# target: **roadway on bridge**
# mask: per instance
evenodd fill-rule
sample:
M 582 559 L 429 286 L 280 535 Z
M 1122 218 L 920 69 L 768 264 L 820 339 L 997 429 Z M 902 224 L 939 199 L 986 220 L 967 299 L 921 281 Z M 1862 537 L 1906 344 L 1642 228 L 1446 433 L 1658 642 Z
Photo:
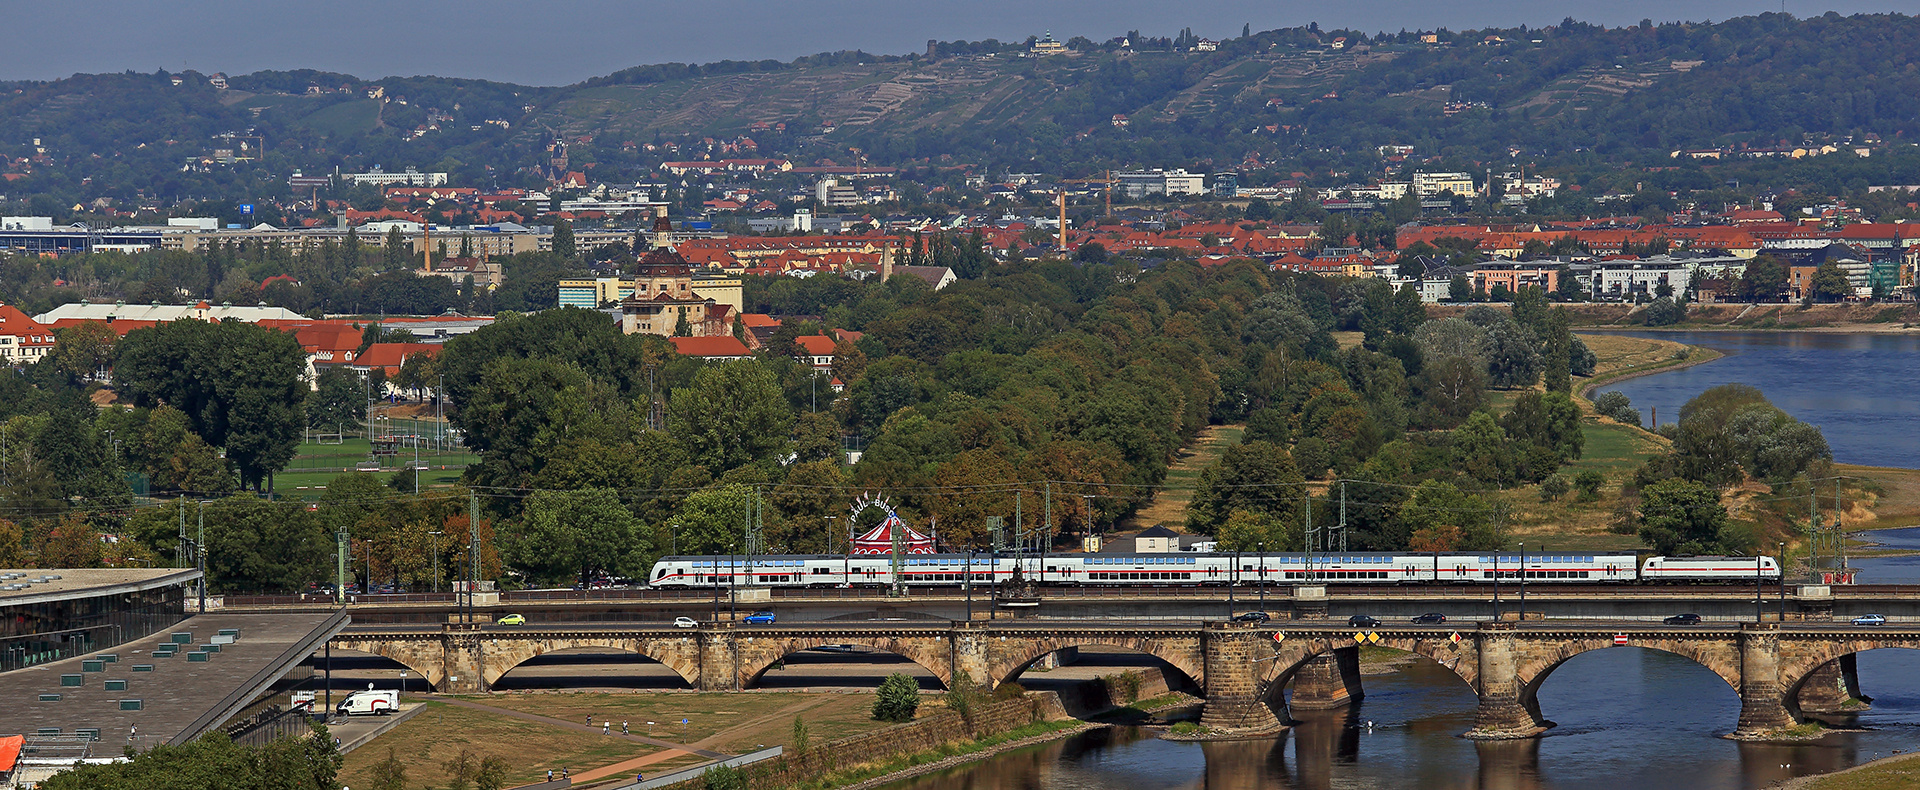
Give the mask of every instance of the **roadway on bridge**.
M 1709 620 L 1697 625 L 1668 625 L 1656 620 L 1558 619 L 1515 624 L 1519 630 L 1541 633 L 1611 631 L 1630 633 L 1733 633 L 1752 620 Z M 726 624 L 728 630 L 743 634 L 821 632 L 856 634 L 899 632 L 942 633 L 962 624 L 958 621 L 907 619 L 876 621 L 805 621 L 770 625 Z M 1005 632 L 1051 632 L 1113 629 L 1196 630 L 1221 621 L 1192 619 L 1029 619 L 974 622 L 978 627 Z M 646 621 L 620 622 L 595 622 L 481 626 L 478 632 L 491 635 L 530 635 L 557 632 L 595 634 L 642 632 L 659 635 L 683 634 L 691 636 L 712 628 L 710 623 L 694 628 L 675 628 L 670 622 Z M 1320 621 L 1276 621 L 1249 627 L 1273 631 L 1386 631 L 1443 635 L 1473 630 L 1490 619 L 1451 619 L 1439 625 L 1384 621 L 1374 626 L 1350 626 L 1343 618 Z M 1857 626 L 1847 622 L 1789 622 L 1778 624 L 1782 632 L 1896 634 L 1920 630 L 1920 624 L 1891 623 L 1883 626 Z M 407 634 L 439 634 L 442 629 L 432 625 L 354 625 L 342 633 Z

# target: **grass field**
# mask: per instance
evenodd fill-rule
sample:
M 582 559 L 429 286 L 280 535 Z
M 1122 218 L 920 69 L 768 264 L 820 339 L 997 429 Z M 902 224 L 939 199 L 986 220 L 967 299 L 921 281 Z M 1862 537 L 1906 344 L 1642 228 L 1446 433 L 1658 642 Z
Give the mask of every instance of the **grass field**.
M 450 776 L 442 764 L 457 757 L 462 749 L 470 750 L 477 760 L 493 754 L 509 759 L 511 786 L 542 780 L 546 770 L 568 767 L 577 772 L 659 751 L 658 747 L 592 733 L 569 731 L 542 723 L 430 701 L 424 711 L 348 755 L 339 779 L 344 786 L 373 787 L 371 767 L 387 758 L 390 750 L 404 764 L 409 787 L 443 786 Z
M 1833 775 L 1797 780 L 1783 786 L 1799 790 L 1908 790 L 1920 786 L 1920 755 L 1910 755 L 1902 758 L 1886 760 Z
M 733 754 L 789 743 L 793 718 L 804 719 L 816 743 L 887 725 L 870 718 L 873 695 L 857 693 L 755 693 L 743 694 L 695 693 L 576 693 L 461 696 L 454 699 L 500 709 L 496 713 L 429 699 L 426 710 L 348 756 L 340 778 L 344 786 L 371 786 L 371 767 L 387 758 L 390 749 L 406 767 L 409 787 L 441 787 L 451 777 L 442 765 L 467 748 L 478 759 L 492 754 L 509 758 L 513 766 L 509 785 L 543 780 L 548 769 L 570 768 L 576 780 L 587 772 L 650 755 L 660 755 L 643 768 L 650 775 L 707 761 L 696 754 L 674 755 L 659 747 L 598 733 L 601 722 L 611 721 L 615 732 L 625 721 L 634 735 L 646 735 L 653 720 L 652 738 Z M 923 698 L 922 713 L 942 709 L 934 698 Z M 529 713 L 559 721 L 526 720 L 506 711 Z M 590 714 L 595 725 L 586 732 L 573 725 L 583 725 Z
M 589 714 L 597 721 L 628 722 L 639 733 L 647 720 L 658 722 L 654 737 L 735 754 L 788 741 L 793 718 L 805 719 L 815 738 L 837 738 L 885 725 L 871 718 L 872 695 L 856 693 L 755 693 L 749 694 L 703 693 L 580 693 L 507 695 L 469 698 L 483 704 L 559 718 L 566 721 L 584 721 Z M 922 712 L 938 706 L 933 698 L 923 699 Z
M 1185 522 L 1187 508 L 1202 471 L 1217 462 L 1227 448 L 1241 443 L 1245 432 L 1244 426 L 1227 425 L 1207 427 L 1191 442 L 1180 450 L 1177 458 L 1167 472 L 1162 487 L 1150 503 L 1121 524 L 1121 530 L 1136 530 L 1164 523 L 1180 530 Z
M 440 424 L 432 420 L 392 419 L 392 434 L 400 438 L 394 455 L 375 457 L 371 455 L 373 444 L 368 438 L 349 435 L 337 443 L 309 441 L 300 444 L 289 467 L 274 477 L 276 490 L 286 495 L 318 497 L 334 477 L 372 461 L 377 461 L 380 469 L 375 473 L 385 477 L 403 469 L 415 461 L 413 449 L 405 443 L 407 437 L 419 435 L 422 444 L 418 458 L 420 464 L 429 468 L 421 476 L 422 487 L 450 485 L 458 481 L 466 466 L 478 460 L 478 456 L 442 439 Z M 453 449 L 435 449 L 450 445 Z

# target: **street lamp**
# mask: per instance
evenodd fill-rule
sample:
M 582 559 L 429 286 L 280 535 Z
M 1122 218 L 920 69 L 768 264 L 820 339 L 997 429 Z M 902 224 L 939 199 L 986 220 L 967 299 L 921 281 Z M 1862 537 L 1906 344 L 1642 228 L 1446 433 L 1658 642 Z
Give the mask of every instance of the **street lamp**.
M 1762 585 L 1763 581 L 1763 552 L 1756 547 L 1756 555 L 1755 559 L 1756 567 L 1755 583 L 1756 605 L 1756 624 L 1763 621 Z
M 1229 573 L 1227 581 L 1228 591 L 1228 620 L 1231 621 L 1235 613 L 1235 597 L 1234 599 L 1236 576 L 1239 569 L 1239 553 L 1236 549 L 1233 553 L 1232 564 L 1229 568 Z
M 439 558 L 439 536 L 445 533 L 441 531 L 430 531 L 428 534 L 432 536 L 433 566 L 433 592 L 437 594 L 441 575 L 441 568 Z

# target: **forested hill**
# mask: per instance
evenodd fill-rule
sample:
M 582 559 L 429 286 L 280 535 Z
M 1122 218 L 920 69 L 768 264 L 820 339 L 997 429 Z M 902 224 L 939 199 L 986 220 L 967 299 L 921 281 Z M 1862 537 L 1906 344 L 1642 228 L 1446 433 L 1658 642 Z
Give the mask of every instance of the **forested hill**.
M 360 169 L 375 164 L 452 170 L 472 184 L 509 183 L 547 161 L 550 141 L 568 140 L 571 170 L 593 165 L 595 179 L 642 178 L 664 160 L 694 155 L 651 143 L 751 136 L 760 155 L 851 164 L 857 148 L 872 165 L 971 164 L 1003 170 L 1085 174 L 1113 166 L 1194 166 L 1219 170 L 1258 162 L 1280 171 L 1361 165 L 1381 144 L 1407 144 L 1463 162 L 1595 163 L 1661 159 L 1682 148 L 1879 137 L 1891 141 L 1920 134 L 1920 18 L 1898 15 L 1793 17 L 1768 14 L 1713 23 L 1652 25 L 1607 29 L 1571 21 L 1547 27 L 1384 34 L 1299 28 L 1251 33 L 1196 52 L 1193 38 L 1155 39 L 1132 35 L 1129 45 L 1073 39 L 1071 54 L 1028 58 L 1025 42 L 939 42 L 912 56 L 833 53 L 791 61 L 643 66 L 559 89 L 430 77 L 367 80 L 320 72 L 266 72 L 232 77 L 224 90 L 200 74 L 82 75 L 50 82 L 0 84 L 0 150 L 14 158 L 10 195 L 74 192 L 86 177 L 99 195 L 182 197 L 234 189 L 259 191 L 295 170 Z M 267 144 L 266 168 L 183 169 L 184 162 L 237 144 L 222 133 L 258 134 Z

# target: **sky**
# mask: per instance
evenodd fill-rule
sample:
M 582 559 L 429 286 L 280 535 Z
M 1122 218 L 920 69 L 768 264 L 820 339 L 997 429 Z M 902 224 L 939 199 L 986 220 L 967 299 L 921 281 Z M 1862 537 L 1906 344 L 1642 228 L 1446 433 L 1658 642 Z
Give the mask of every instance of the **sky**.
M 53 79 L 88 72 L 187 70 L 234 75 L 255 71 L 309 68 L 369 78 L 422 75 L 487 79 L 533 85 L 564 85 L 639 64 L 792 57 L 854 48 L 889 55 L 923 51 L 927 39 L 1020 40 L 1051 31 L 1062 40 L 1078 35 L 1101 41 L 1137 29 L 1144 34 L 1170 36 L 1187 26 L 1203 37 L 1232 38 L 1248 23 L 1255 31 L 1316 23 L 1325 28 L 1351 27 L 1368 31 L 1554 24 L 1566 17 L 1613 26 L 1640 22 L 1720 20 L 1782 9 L 1780 0 L 1450 0 L 1313 0 L 1202 0 L 1198 3 L 1151 0 L 722 0 L 663 2 L 656 0 L 326 0 L 317 3 L 94 0 L 50 4 L 42 0 L 0 0 L 0 17 L 22 23 L 0 48 L 0 80 Z M 1920 14 L 1920 0 L 1786 0 L 1786 10 L 1797 16 L 1885 12 Z

